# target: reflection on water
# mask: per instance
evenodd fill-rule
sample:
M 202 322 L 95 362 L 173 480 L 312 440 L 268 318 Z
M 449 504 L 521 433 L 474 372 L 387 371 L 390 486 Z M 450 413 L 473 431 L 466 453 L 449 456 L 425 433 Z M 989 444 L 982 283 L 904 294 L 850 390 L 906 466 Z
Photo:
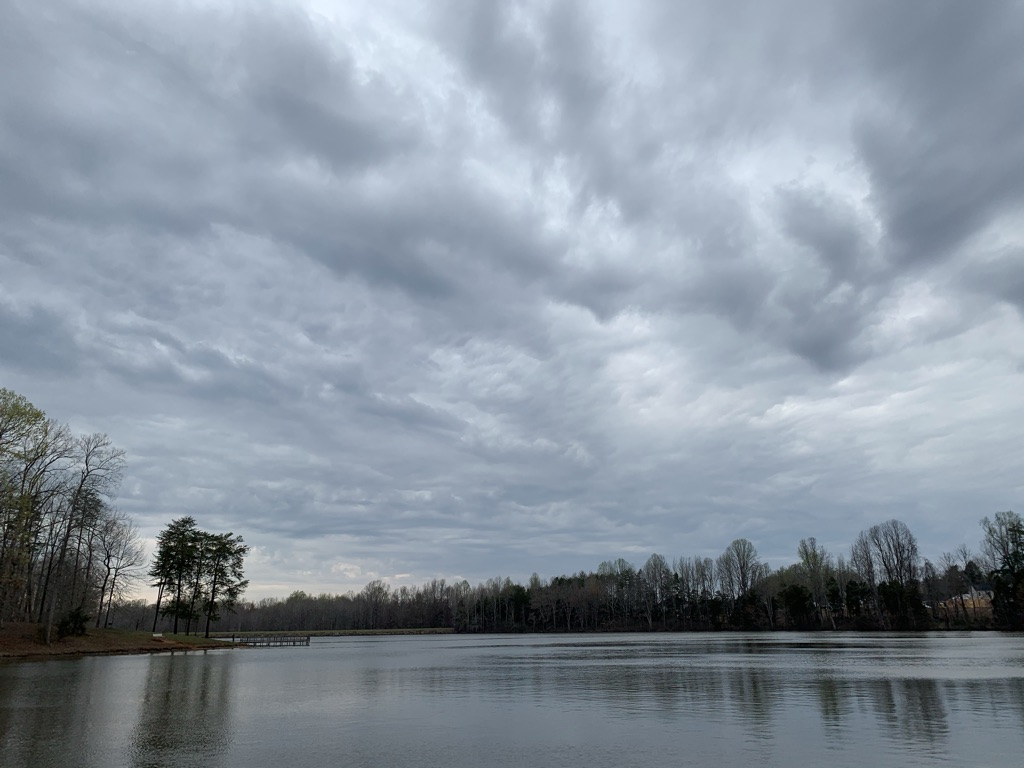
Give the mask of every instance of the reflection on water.
M 137 659 L 129 659 L 123 667 L 111 668 L 102 657 L 72 661 L 58 661 L 0 666 L 0 766 L 37 766 L 114 763 L 110 736 L 126 726 L 133 715 L 134 701 L 142 683 Z M 74 759 L 69 760 L 68 745 L 74 744 Z M 103 722 L 103 728 L 95 728 L 96 722 Z
M 949 732 L 946 710 L 942 694 L 936 681 L 918 678 L 875 681 L 869 687 L 879 719 L 889 732 L 890 738 L 907 742 L 917 742 L 924 747 L 941 749 Z
M 187 654 L 184 658 L 172 656 L 153 657 L 147 671 L 144 692 L 138 706 L 138 718 L 131 735 L 130 751 L 131 765 L 135 768 L 200 765 L 215 767 L 223 764 L 221 759 L 230 749 L 233 725 L 231 716 L 232 700 L 231 681 L 234 658 L 220 654 Z
M 230 740 L 231 664 L 222 654 L 179 654 L 159 656 L 105 657 L 0 665 L 0 766 L 7 768 L 132 765 L 140 767 L 217 765 L 216 756 L 224 753 Z
M 842 684 L 830 675 L 822 675 L 816 681 L 814 686 L 822 722 L 828 734 L 833 734 L 841 730 L 850 717 L 851 707 L 847 692 L 843 690 Z
M 639 764 L 788 766 L 826 762 L 833 768 L 848 766 L 1018 766 L 1024 750 L 1024 637 L 1008 635 L 808 635 L 664 635 L 371 638 L 332 638 L 301 648 L 0 665 L 0 766 L 111 766 L 232 768 L 286 765 L 497 766 L 558 764 L 567 768 Z
M 65 732 L 70 736 L 77 725 L 69 715 L 81 702 L 80 692 L 83 686 L 90 687 L 91 669 L 83 669 L 81 674 L 72 676 L 62 675 L 58 669 L 40 670 L 45 674 L 33 675 L 30 669 L 21 674 L 3 675 L 1 690 L 4 704 L 0 709 L 0 756 L 4 757 L 0 764 L 7 765 L 9 756 L 24 765 L 50 765 L 61 750 L 60 744 L 55 744 Z M 68 701 L 71 705 L 64 709 L 63 701 Z

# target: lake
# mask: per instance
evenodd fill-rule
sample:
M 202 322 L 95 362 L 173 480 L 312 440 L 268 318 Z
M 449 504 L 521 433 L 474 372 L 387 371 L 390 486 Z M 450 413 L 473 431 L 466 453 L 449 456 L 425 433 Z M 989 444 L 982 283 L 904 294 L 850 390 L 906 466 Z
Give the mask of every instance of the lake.
M 1014 766 L 1024 765 L 1024 636 L 992 633 L 876 634 L 722 634 L 702 634 L 354 637 L 314 639 L 309 648 L 247 649 L 0 664 L 0 764 L 3 768 L 92 767 L 303 768 L 307 766 L 443 766 L 453 768 L 516 766 L 602 767 L 665 766 Z

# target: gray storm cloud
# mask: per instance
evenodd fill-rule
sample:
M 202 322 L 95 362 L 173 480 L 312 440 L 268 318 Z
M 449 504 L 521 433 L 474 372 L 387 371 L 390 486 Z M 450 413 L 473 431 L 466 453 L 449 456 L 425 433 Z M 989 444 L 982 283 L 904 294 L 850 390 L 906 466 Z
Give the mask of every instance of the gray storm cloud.
M 574 572 L 618 556 L 714 554 L 742 535 L 773 563 L 788 563 L 805 535 L 843 552 L 861 528 L 897 516 L 917 533 L 926 556 L 977 540 L 980 516 L 1021 504 L 1020 457 L 1013 426 L 1024 421 L 1024 229 L 1024 59 L 1020 3 L 694 5 L 590 3 L 450 3 L 409 10 L 405 4 L 15 2 L 0 7 L 0 382 L 77 429 L 105 431 L 129 456 L 119 503 L 150 537 L 176 515 L 243 534 L 252 546 L 251 595 L 357 588 L 374 577 L 411 581 Z

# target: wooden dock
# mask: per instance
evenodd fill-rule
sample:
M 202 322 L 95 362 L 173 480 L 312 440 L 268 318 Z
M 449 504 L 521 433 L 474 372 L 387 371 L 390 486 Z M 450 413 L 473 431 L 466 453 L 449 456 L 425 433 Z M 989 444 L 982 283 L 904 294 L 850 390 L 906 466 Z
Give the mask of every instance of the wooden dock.
M 310 635 L 243 635 L 239 636 L 231 635 L 231 641 L 238 644 L 242 644 L 257 647 L 310 646 Z

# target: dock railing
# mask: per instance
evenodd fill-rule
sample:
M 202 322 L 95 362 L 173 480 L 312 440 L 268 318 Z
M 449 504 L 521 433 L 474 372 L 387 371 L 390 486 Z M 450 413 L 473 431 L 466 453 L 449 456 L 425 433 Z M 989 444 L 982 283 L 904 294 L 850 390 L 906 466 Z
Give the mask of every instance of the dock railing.
M 310 646 L 310 635 L 231 635 L 231 642 L 238 644 L 243 644 L 255 647 L 307 646 Z

